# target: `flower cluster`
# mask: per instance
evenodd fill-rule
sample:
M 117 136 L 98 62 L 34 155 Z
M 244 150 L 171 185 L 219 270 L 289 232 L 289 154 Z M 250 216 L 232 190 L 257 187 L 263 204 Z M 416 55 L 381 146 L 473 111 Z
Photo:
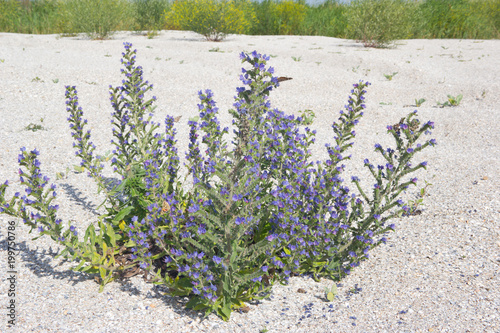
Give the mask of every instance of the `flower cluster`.
M 384 148 L 377 143 L 374 150 L 381 154 L 384 162 L 376 167 L 367 159 L 363 162 L 375 180 L 372 196 L 361 189 L 359 177 L 351 177 L 358 193 L 353 193 L 341 176 L 356 134 L 354 130 L 363 114 L 367 81 L 355 84 L 338 121 L 332 124 L 334 145 L 326 144 L 327 161 L 312 161 L 311 150 L 317 132 L 307 127 L 312 119 L 293 116 L 271 106 L 269 94 L 280 85 L 272 67 L 268 66 L 269 57 L 256 52 L 240 54 L 240 58 L 247 66 L 242 71 L 232 111 L 234 131 L 233 143 L 228 145 L 229 128 L 221 128 L 213 91 L 199 91 L 198 117 L 190 120 L 189 147 L 185 157 L 190 186 L 181 181 L 173 117 L 166 117 L 164 133 L 156 133 L 161 124 L 153 122 L 154 98 L 145 98 L 153 86 L 143 79 L 143 69 L 136 65 L 136 51 L 126 42 L 122 62 L 124 79 L 119 87 L 110 87 L 114 149 L 110 163 L 121 178 L 116 185 L 108 184 L 101 175 L 104 158 L 94 154 L 95 147 L 90 141 L 90 132 L 83 131 L 86 124 L 75 87 L 67 87 L 66 95 L 71 129 L 77 156 L 82 159 L 82 164 L 105 192 L 107 213 L 99 220 L 99 235 L 92 224 L 88 227 L 83 241 L 79 240 L 76 228 L 70 225 L 64 232 L 56 214 L 57 207 L 49 204 L 56 195 L 54 185 L 47 189 L 48 179 L 40 174 L 36 150 L 30 153 L 23 150 L 18 162 L 28 170 L 20 170 L 21 181 L 27 188 L 24 197 L 17 192 L 9 203 L 4 199 L 8 181 L 0 186 L 0 212 L 23 218 L 29 225 L 64 245 L 69 256 L 80 259 L 78 270 L 101 274 L 101 288 L 118 274 L 125 274 L 131 269 L 141 269 L 150 274 L 154 283 L 167 285 L 171 294 L 190 296 L 188 307 L 208 313 L 215 312 L 227 321 L 233 310 L 253 299 L 265 297 L 275 281 L 285 282 L 292 274 L 312 274 L 314 278 L 327 277 L 339 280 L 368 257 L 370 250 L 386 241 L 384 234 L 395 229 L 395 224 L 387 224 L 388 220 L 409 213 L 411 205 L 398 198 L 400 194 L 419 181 L 408 175 L 427 166 L 427 161 L 412 166 L 413 155 L 437 143 L 432 139 L 418 144 L 421 134 L 429 134 L 435 123 L 420 124 L 415 112 L 388 128 L 396 142 L 396 148 Z

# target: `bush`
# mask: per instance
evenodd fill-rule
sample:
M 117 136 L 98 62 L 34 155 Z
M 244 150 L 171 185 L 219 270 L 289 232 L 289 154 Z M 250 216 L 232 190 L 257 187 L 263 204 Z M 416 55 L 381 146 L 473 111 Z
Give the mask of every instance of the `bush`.
M 475 1 L 459 0 L 427 0 L 419 5 L 418 26 L 420 35 L 426 38 L 498 38 L 500 26 L 500 1 L 496 0 Z
M 367 47 L 385 47 L 391 44 L 394 40 L 399 39 L 409 38 L 411 34 L 411 22 L 412 4 L 403 0 L 354 0 L 350 5 L 348 11 L 348 37 L 360 41 Z M 416 11 L 416 3 L 414 6 Z
M 169 8 L 169 4 L 168 0 L 134 0 L 133 4 L 134 4 L 135 13 L 136 29 L 142 31 L 146 30 L 147 31 L 154 34 L 155 32 L 163 29 L 166 23 L 166 19 L 165 14 Z
M 346 10 L 346 5 L 338 3 L 336 0 L 328 0 L 316 7 L 309 7 L 303 23 L 300 34 L 307 35 L 314 35 L 334 37 L 341 38 L 345 38 L 346 34 L 347 21 Z
M 52 33 L 57 30 L 59 17 L 58 12 L 58 0 L 52 0 L 22 1 L 12 0 L 0 0 L 0 31 L 15 32 L 34 34 L 45 34 Z
M 0 3 L 0 31 L 7 32 L 12 32 L 16 31 L 16 23 L 21 19 L 22 8 L 20 2 L 16 0 L 2 0 Z
M 253 14 L 248 12 L 249 6 L 249 2 L 242 0 L 238 1 L 228 0 L 178 0 L 173 3 L 170 12 L 167 13 L 167 20 L 169 24 L 177 27 L 180 29 L 193 31 L 202 35 L 208 40 L 213 41 L 221 41 L 227 34 L 232 33 L 240 34 L 246 32 L 251 25 L 251 21 Z
M 300 27 L 304 19 L 306 12 L 307 8 L 305 4 L 301 2 L 296 2 L 292 0 L 284 0 L 276 3 L 274 9 L 277 20 L 278 30 L 278 34 L 283 35 L 287 35 L 294 34 L 298 33 Z
M 323 277 L 339 280 L 368 257 L 370 250 L 385 242 L 384 234 L 396 228 L 388 220 L 411 212 L 411 204 L 397 198 L 401 193 L 417 183 L 417 179 L 408 177 L 413 172 L 426 167 L 426 162 L 410 165 L 415 154 L 436 142 L 432 139 L 418 144 L 418 138 L 434 126 L 431 121 L 421 125 L 413 112 L 387 130 L 396 140 L 396 150 L 375 144 L 375 150 L 381 154 L 383 163 L 375 168 L 367 158 L 364 162 L 375 180 L 372 196 L 361 190 L 359 177 L 351 177 L 360 195 L 353 195 L 341 178 L 347 151 L 353 144 L 354 128 L 363 114 L 365 89 L 370 83 L 360 82 L 355 85 L 338 123 L 333 123 L 335 145 L 326 145 L 328 160 L 314 163 L 311 159 L 311 146 L 316 132 L 304 126 L 305 120 L 271 108 L 268 94 L 280 84 L 267 64 L 269 58 L 255 52 L 239 56 L 246 65 L 231 114 L 236 128 L 231 146 L 227 140 L 228 128 L 222 128 L 217 118 L 218 110 L 212 91 L 199 92 L 199 118 L 190 120 L 190 142 L 185 164 L 192 184 L 188 189 L 182 180 L 188 178 L 180 174 L 173 117 L 167 116 L 163 133 L 156 132 L 162 124 L 151 121 L 155 98 L 146 98 L 153 86 L 142 78 L 143 69 L 135 64 L 136 53 L 127 42 L 123 59 L 123 86 L 110 88 L 113 117 L 113 154 L 107 157 L 97 155 L 80 106 L 75 87 L 66 87 L 68 119 L 81 165 L 97 183 L 106 196 L 106 213 L 98 219 L 98 231 L 92 223 L 81 240 L 74 225 L 64 226 L 56 214 L 58 206 L 51 203 L 57 195 L 55 184 L 49 185 L 49 179 L 41 174 L 37 149 L 30 152 L 23 147 L 19 156 L 21 184 L 26 187 L 26 196 L 16 192 L 9 201 L 4 197 L 9 182 L 0 185 L 0 212 L 21 218 L 30 228 L 50 237 L 64 247 L 60 255 L 80 262 L 74 270 L 100 275 L 102 288 L 116 277 L 122 277 L 141 269 L 149 273 L 153 283 L 167 285 L 170 294 L 190 297 L 187 307 L 208 313 L 215 312 L 227 321 L 232 310 L 242 307 L 244 302 L 265 297 L 275 281 L 284 282 L 293 274 L 311 274 L 316 280 Z M 121 181 L 114 188 L 102 175 L 103 164 L 108 158 Z
M 65 8 L 63 9 L 67 18 L 68 26 L 67 24 L 65 33 L 86 33 L 91 39 L 107 39 L 114 31 L 125 30 L 130 27 L 130 22 L 132 22 L 131 14 L 129 10 L 130 7 L 126 0 L 69 0 L 64 3 Z
M 253 7 L 257 17 L 258 22 L 255 23 L 250 30 L 250 33 L 256 35 L 285 35 L 298 34 L 302 24 L 306 15 L 307 7 L 304 3 L 291 0 L 278 1 L 270 0 L 265 0 L 261 2 L 253 2 Z

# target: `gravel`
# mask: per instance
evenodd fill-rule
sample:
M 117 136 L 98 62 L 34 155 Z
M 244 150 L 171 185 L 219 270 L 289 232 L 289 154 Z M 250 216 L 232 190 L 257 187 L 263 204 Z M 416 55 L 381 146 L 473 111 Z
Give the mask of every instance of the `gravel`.
M 86 175 L 73 172 L 73 166 L 79 163 L 74 155 L 64 102 L 64 85 L 76 85 L 83 108 L 92 130 L 92 139 L 101 153 L 111 149 L 110 111 L 107 86 L 120 84 L 120 59 L 124 41 L 132 42 L 138 50 L 138 63 L 145 68 L 145 78 L 154 84 L 157 98 L 156 122 L 168 115 L 183 116 L 177 127 L 181 152 L 186 150 L 188 139 L 187 119 L 196 115 L 197 90 L 211 88 L 221 110 L 221 122 L 230 124 L 230 116 L 224 111 L 231 107 L 240 71 L 239 52 L 255 50 L 272 55 L 270 62 L 278 76 L 293 77 L 270 96 L 273 105 L 292 114 L 310 108 L 318 116 L 312 126 L 318 131 L 313 157 L 325 159 L 324 143 L 334 141 L 330 126 L 347 99 L 352 84 L 361 79 L 372 82 L 367 94 L 367 110 L 357 129 L 356 142 L 346 176 L 356 173 L 369 186 L 371 181 L 361 164 L 365 157 L 376 160 L 372 144 L 393 145 L 384 128 L 413 110 L 414 99 L 426 98 L 426 102 L 418 108 L 421 121 L 433 120 L 436 126 L 432 134 L 439 144 L 423 152 L 415 162 L 428 161 L 428 170 L 418 175 L 420 185 L 425 180 L 431 183 L 420 215 L 394 220 L 397 230 L 389 235 L 387 244 L 372 250 L 370 260 L 364 262 L 338 285 L 338 294 L 334 302 L 326 302 L 324 290 L 334 283 L 325 279 L 318 283 L 307 277 L 293 277 L 288 285 L 276 285 L 269 299 L 250 304 L 249 313 L 234 312 L 229 322 L 224 322 L 213 314 L 204 320 L 202 314 L 184 309 L 185 298 L 166 296 L 164 287 L 150 285 L 138 276 L 109 284 L 101 294 L 93 277 L 70 271 L 71 263 L 53 258 L 60 248 L 49 239 L 31 240 L 37 233 L 29 234 L 21 222 L 14 232 L 19 251 L 16 257 L 16 326 L 9 330 L 23 332 L 226 332 L 351 332 L 500 332 L 500 208 L 499 201 L 500 113 L 498 92 L 500 88 L 500 44 L 498 40 L 404 40 L 392 49 L 365 48 L 354 41 L 323 37 L 231 35 L 222 43 L 207 42 L 192 32 L 166 31 L 154 39 L 126 32 L 116 34 L 110 41 L 92 41 L 81 37 L 61 38 L 55 34 L 42 36 L 0 33 L 0 180 L 10 179 L 12 185 L 8 195 L 19 189 L 17 155 L 21 146 L 41 151 L 42 172 L 50 176 L 59 187 L 60 218 L 73 221 L 82 232 L 88 224 L 96 221 L 101 197 L 96 195 L 96 186 Z M 8 216 L 0 215 L 1 260 L 0 304 L 5 314 L 8 303 L 7 256 Z M 436 103 L 460 94 L 464 97 L 459 106 L 439 108 Z M 36 131 L 25 130 L 28 125 L 41 125 L 44 129 Z M 6 331 L 7 319 L 3 314 L 0 330 Z M 55 175 L 62 172 L 64 176 L 56 181 Z M 391 81 L 383 76 L 395 73 Z

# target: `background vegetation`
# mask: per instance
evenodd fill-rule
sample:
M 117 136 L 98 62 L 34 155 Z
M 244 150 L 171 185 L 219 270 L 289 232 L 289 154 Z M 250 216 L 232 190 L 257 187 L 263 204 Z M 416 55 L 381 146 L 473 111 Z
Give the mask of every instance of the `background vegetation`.
M 212 18 L 210 23 L 218 25 L 224 34 L 233 32 L 258 35 L 317 35 L 355 39 L 372 46 L 382 46 L 395 39 L 408 38 L 458 38 L 495 39 L 500 37 L 500 0 L 355 0 L 348 4 L 340 3 L 335 0 L 328 0 L 320 5 L 310 6 L 303 1 L 281 0 L 264 0 L 260 2 L 252 0 L 51 0 L 0 0 L 0 31 L 7 32 L 38 34 L 65 34 L 86 33 L 93 38 L 106 38 L 115 30 L 146 31 L 152 35 L 160 30 L 169 29 L 177 29 L 200 30 L 200 21 L 185 24 L 193 14 L 204 8 L 216 8 L 212 11 L 220 11 L 219 7 L 223 7 L 232 15 L 225 15 L 223 19 Z M 179 8 L 184 9 L 179 16 Z

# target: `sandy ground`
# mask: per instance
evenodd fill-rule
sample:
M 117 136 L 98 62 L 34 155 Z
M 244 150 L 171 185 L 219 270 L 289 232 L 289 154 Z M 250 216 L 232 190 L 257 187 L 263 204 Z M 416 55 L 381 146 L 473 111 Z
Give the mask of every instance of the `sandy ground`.
M 276 290 L 277 300 L 269 301 L 269 306 L 255 306 L 249 314 L 234 314 L 229 324 L 212 317 L 200 322 L 195 315 L 187 314 L 176 303 L 159 296 L 146 302 L 149 285 L 144 285 L 132 301 L 126 288 L 113 283 L 105 294 L 99 294 L 91 278 L 78 277 L 76 283 L 67 283 L 75 276 L 61 274 L 47 251 L 54 245 L 48 240 L 32 241 L 22 225 L 17 228 L 18 241 L 23 245 L 19 258 L 19 321 L 20 331 L 151 331 L 257 331 L 265 327 L 272 331 L 428 331 L 500 331 L 499 262 L 500 258 L 499 217 L 500 97 L 500 42 L 496 40 L 403 40 L 391 49 L 366 48 L 354 41 L 323 37 L 231 35 L 221 43 L 207 42 L 192 32 L 166 31 L 154 39 L 130 33 L 117 33 L 111 40 L 95 41 L 76 37 L 68 38 L 0 33 L 0 180 L 16 181 L 18 148 L 24 146 L 41 150 L 42 171 L 54 179 L 55 172 L 65 172 L 78 162 L 72 150 L 64 103 L 64 85 L 75 85 L 95 142 L 102 152 L 110 149 L 111 130 L 108 85 L 120 85 L 120 59 L 124 42 L 131 42 L 138 51 L 138 63 L 144 67 L 145 78 L 154 84 L 154 93 L 158 98 L 155 120 L 160 121 L 167 115 L 183 116 L 178 125 L 180 152 L 187 146 L 188 132 L 187 119 L 197 114 L 197 91 L 211 88 L 221 110 L 220 120 L 229 126 L 231 119 L 225 111 L 232 106 L 241 66 L 239 52 L 255 50 L 271 56 L 270 64 L 278 76 L 292 77 L 270 95 L 273 106 L 293 114 L 310 108 L 317 116 L 312 126 L 318 133 L 313 157 L 320 159 L 327 157 L 323 144 L 334 141 L 331 126 L 346 101 L 352 84 L 362 79 L 371 82 L 367 95 L 367 110 L 359 126 L 350 172 L 369 177 L 360 162 L 366 157 L 373 157 L 373 143 L 392 143 L 384 128 L 415 109 L 415 99 L 427 100 L 418 110 L 422 121 L 435 121 L 438 146 L 422 154 L 429 164 L 428 172 L 418 176 L 434 184 L 422 215 L 397 222 L 402 226 L 391 238 L 390 245 L 374 250 L 373 257 L 344 280 L 334 312 L 325 317 L 322 312 L 297 324 L 302 313 L 280 318 L 280 308 L 295 306 L 298 313 L 321 292 L 322 285 L 306 282 L 312 291 L 307 295 L 292 293 L 287 300 L 284 289 Z M 96 217 L 93 210 L 99 203 L 92 194 L 96 188 L 83 176 L 71 172 L 57 184 L 66 190 L 61 199 L 73 204 L 61 208 L 61 217 L 82 221 L 82 228 Z M 449 96 L 464 96 L 458 107 L 439 107 Z M 2 250 L 6 249 L 7 217 L 0 215 Z M 2 308 L 7 301 L 7 283 L 1 283 L 0 290 Z M 363 293 L 349 296 L 349 290 L 355 285 L 363 286 Z M 41 124 L 45 130 L 33 132 L 25 129 L 31 124 Z M 148 317 L 146 303 L 155 304 L 155 314 Z M 7 270 L 7 256 L 1 255 L 2 273 Z M 112 318 L 105 314 L 105 308 L 115 309 Z M 95 307 L 96 302 L 106 303 L 107 307 Z M 305 283 L 299 279 L 289 288 Z

